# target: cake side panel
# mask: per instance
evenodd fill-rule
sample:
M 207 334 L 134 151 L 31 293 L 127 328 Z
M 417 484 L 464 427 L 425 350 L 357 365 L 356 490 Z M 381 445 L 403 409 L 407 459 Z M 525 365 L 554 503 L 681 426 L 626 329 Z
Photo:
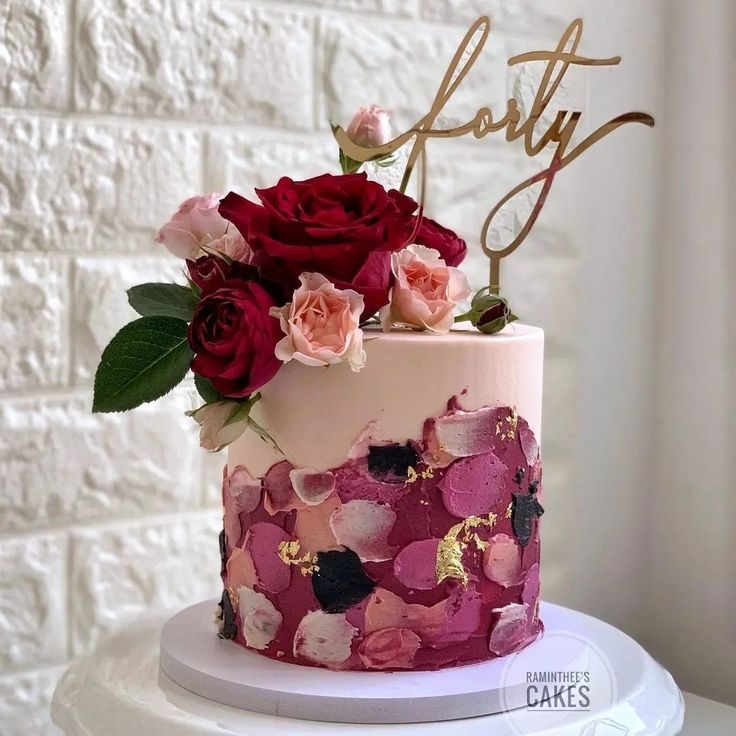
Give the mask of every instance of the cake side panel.
M 353 443 L 369 422 L 377 422 L 377 440 L 400 441 L 421 437 L 424 419 L 444 413 L 449 396 L 462 395 L 464 408 L 471 410 L 487 406 L 513 406 L 526 420 L 537 438 L 541 438 L 541 421 L 544 332 L 537 328 L 512 325 L 499 335 L 488 336 L 477 333 L 451 333 L 447 335 L 428 335 L 424 333 L 373 335 L 366 340 L 367 363 L 359 373 L 353 373 L 346 364 L 314 369 L 293 361 L 282 368 L 273 380 L 262 389 L 262 398 L 254 410 L 254 418 L 271 433 L 294 466 L 324 470 L 343 463 Z M 282 458 L 252 432 L 246 432 L 228 450 L 230 468 L 243 464 L 256 476 L 262 476 L 271 465 Z
M 469 382 L 452 395 L 423 397 L 422 404 L 440 407 L 420 417 L 409 402 L 410 422 L 402 424 L 394 413 L 380 411 L 387 401 L 382 394 L 373 397 L 372 412 L 363 418 L 363 432 L 352 438 L 338 464 L 317 468 L 276 457 L 260 475 L 232 457 L 223 479 L 225 526 L 221 540 L 224 591 L 221 606 L 220 635 L 275 659 L 334 669 L 435 669 L 480 661 L 514 652 L 535 639 L 542 627 L 538 619 L 541 462 L 538 440 L 528 420 L 502 398 L 519 395 L 524 386 L 541 405 L 541 338 L 522 345 L 472 349 L 475 357 L 492 358 L 493 369 L 475 371 L 463 364 L 461 380 Z M 518 360 L 538 361 L 538 366 L 522 371 Z M 426 370 L 418 369 L 415 383 L 426 384 Z M 350 402 L 366 403 L 353 386 Z M 405 352 L 406 359 L 428 353 L 419 349 Z M 458 357 L 445 355 L 444 362 L 457 364 Z M 446 381 L 443 368 L 431 372 Z M 396 435 L 382 426 L 387 419 Z M 311 424 L 305 432 L 319 432 Z

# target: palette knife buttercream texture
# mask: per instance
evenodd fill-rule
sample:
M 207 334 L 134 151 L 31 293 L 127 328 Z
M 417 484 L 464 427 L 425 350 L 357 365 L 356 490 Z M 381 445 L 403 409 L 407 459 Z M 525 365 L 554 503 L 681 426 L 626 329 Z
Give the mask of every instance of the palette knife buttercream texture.
M 287 364 L 264 389 L 254 417 L 270 432 L 282 453 L 248 431 L 230 447 L 223 480 L 224 528 L 220 541 L 224 590 L 218 613 L 219 635 L 262 654 L 286 662 L 344 670 L 430 670 L 483 661 L 515 652 L 534 641 L 543 629 L 538 617 L 541 495 L 540 429 L 542 394 L 543 331 L 515 323 L 496 336 L 456 330 L 444 336 L 406 331 L 367 333 L 370 359 L 358 375 L 342 364 L 317 371 L 297 363 Z

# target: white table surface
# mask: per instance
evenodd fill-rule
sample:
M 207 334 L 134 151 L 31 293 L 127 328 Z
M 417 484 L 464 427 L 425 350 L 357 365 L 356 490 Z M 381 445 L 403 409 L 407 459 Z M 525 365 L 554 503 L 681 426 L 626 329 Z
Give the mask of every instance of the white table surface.
M 689 693 L 685 693 L 685 724 L 681 736 L 736 736 L 736 709 Z

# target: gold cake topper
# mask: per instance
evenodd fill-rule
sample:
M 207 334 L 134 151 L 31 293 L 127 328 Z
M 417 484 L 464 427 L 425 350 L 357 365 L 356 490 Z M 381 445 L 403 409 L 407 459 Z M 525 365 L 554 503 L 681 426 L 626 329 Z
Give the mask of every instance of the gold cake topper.
M 556 144 L 551 161 L 547 167 L 517 185 L 493 207 L 483 225 L 480 235 L 481 247 L 490 260 L 490 287 L 498 293 L 500 285 L 500 266 L 502 259 L 512 254 L 527 237 L 539 217 L 557 174 L 599 141 L 626 124 L 638 123 L 654 127 L 653 116 L 640 112 L 624 113 L 610 120 L 571 148 L 571 142 L 582 115 L 581 111 L 558 111 L 554 119 L 537 141 L 533 140 L 536 129 L 570 66 L 616 66 L 622 61 L 620 56 L 602 59 L 589 58 L 577 54 L 583 31 L 583 19 L 577 19 L 570 24 L 554 51 L 535 51 L 515 56 L 508 60 L 509 66 L 535 61 L 547 62 L 529 114 L 524 121 L 516 99 L 509 98 L 505 115 L 496 121 L 490 108 L 482 106 L 471 121 L 459 126 L 445 129 L 433 128 L 434 123 L 479 57 L 490 34 L 491 22 L 488 16 L 481 16 L 470 28 L 461 42 L 445 74 L 429 111 L 413 127 L 384 145 L 373 147 L 366 147 L 355 144 L 340 126 L 334 128 L 335 137 L 342 151 L 355 161 L 364 162 L 392 154 L 414 138 L 401 186 L 403 192 L 417 163 L 422 164 L 422 183 L 420 189 L 420 206 L 423 202 L 425 166 L 424 156 L 427 140 L 431 138 L 453 138 L 472 133 L 477 140 L 495 132 L 506 131 L 506 141 L 511 142 L 523 138 L 526 155 L 534 158 L 551 144 Z M 492 248 L 489 242 L 490 227 L 495 217 L 508 202 L 527 189 L 542 182 L 541 190 L 526 221 L 511 243 L 501 248 Z M 473 47 L 475 37 L 479 32 L 480 37 Z

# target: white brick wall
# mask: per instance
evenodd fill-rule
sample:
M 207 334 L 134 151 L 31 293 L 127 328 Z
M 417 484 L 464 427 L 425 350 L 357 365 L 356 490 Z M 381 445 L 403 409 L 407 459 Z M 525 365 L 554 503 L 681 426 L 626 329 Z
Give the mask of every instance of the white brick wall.
M 500 105 L 512 81 L 503 59 L 533 30 L 535 37 L 555 41 L 571 14 L 540 0 L 315 0 L 311 1 L 167 0 L 152 3 L 99 0 L 6 0 L 0 3 L 0 582 L 0 735 L 53 734 L 45 712 L 54 682 L 68 658 L 87 652 L 99 636 L 125 617 L 161 607 L 177 607 L 217 592 L 218 461 L 202 457 L 183 409 L 189 400 L 186 390 L 131 415 L 91 416 L 90 383 L 102 346 L 131 315 L 123 290 L 134 282 L 175 276 L 179 266 L 151 241 L 156 228 L 189 193 L 233 187 L 246 194 L 286 173 L 298 177 L 336 168 L 327 119 L 346 122 L 356 104 L 375 101 L 392 108 L 402 125 L 426 111 L 446 64 L 469 19 L 488 9 L 497 15 L 499 30 L 447 114 L 458 119 L 483 104 Z M 548 329 L 548 411 L 555 411 L 545 430 L 549 497 L 575 482 L 576 454 L 569 439 L 575 432 L 576 339 L 569 336 L 576 322 L 580 248 L 551 212 L 508 270 L 508 286 L 520 314 Z M 467 141 L 430 147 L 432 214 L 469 237 L 474 282 L 480 286 L 487 275 L 477 244 L 477 234 L 490 205 L 523 177 L 531 165 L 497 141 Z M 548 578 L 562 591 L 565 527 L 561 521 L 548 530 Z

